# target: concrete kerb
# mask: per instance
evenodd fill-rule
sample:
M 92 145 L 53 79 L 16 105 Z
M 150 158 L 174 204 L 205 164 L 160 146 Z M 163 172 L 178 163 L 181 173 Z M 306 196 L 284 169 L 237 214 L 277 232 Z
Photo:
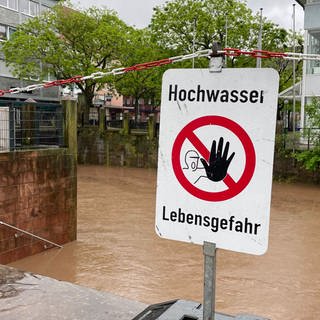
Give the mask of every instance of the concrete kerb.
M 65 282 L 34 274 L 22 272 L 15 269 L 0 265 L 0 319 L 13 320 L 21 319 L 28 320 L 76 320 L 115 320 L 126 320 L 131 319 L 145 308 L 145 304 L 129 300 L 106 292 L 102 292 Z

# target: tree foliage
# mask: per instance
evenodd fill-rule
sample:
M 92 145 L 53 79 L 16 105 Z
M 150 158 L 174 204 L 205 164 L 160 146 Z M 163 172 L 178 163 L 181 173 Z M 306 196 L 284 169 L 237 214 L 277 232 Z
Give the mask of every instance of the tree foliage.
M 216 41 L 220 42 L 223 47 L 236 48 L 244 50 L 257 49 L 260 26 L 260 15 L 253 13 L 251 9 L 247 7 L 246 3 L 234 0 L 223 1 L 217 0 L 174 0 L 155 8 L 150 26 L 153 36 L 160 46 L 174 50 L 176 54 L 184 54 L 199 50 L 211 48 L 212 42 Z M 262 41 L 262 49 L 270 51 L 292 51 L 293 38 L 293 34 L 282 28 L 265 18 L 263 18 Z M 272 59 L 264 59 L 262 63 L 263 67 L 271 67 L 276 69 L 280 75 L 280 91 L 292 85 L 292 62 L 288 60 L 284 60 L 277 58 Z M 240 56 L 227 58 L 227 67 L 255 67 L 257 61 L 251 57 Z M 296 38 L 299 50 L 302 50 L 302 38 L 299 34 Z M 197 67 L 206 67 L 207 61 L 197 61 Z M 297 75 L 301 74 L 301 63 L 297 63 L 296 67 L 298 72 Z
M 308 127 L 304 131 L 304 136 L 308 138 L 311 143 L 311 147 L 310 150 L 303 151 L 295 154 L 296 159 L 303 164 L 306 169 L 314 171 L 319 169 L 320 165 L 320 98 L 313 98 L 311 103 L 307 105 L 305 109 L 306 111 L 308 122 Z
M 48 73 L 52 74 L 58 79 L 70 78 L 76 75 L 88 75 L 94 72 L 102 71 L 115 65 L 117 61 L 119 52 L 124 48 L 126 35 L 129 29 L 125 23 L 121 21 L 113 11 L 91 8 L 85 11 L 77 11 L 72 8 L 68 8 L 60 4 L 39 16 L 28 20 L 19 27 L 10 40 L 3 44 L 3 50 L 7 64 L 12 68 L 16 76 L 23 78 L 29 78 L 34 75 L 40 76 L 43 80 Z M 87 103 L 91 105 L 95 89 L 103 80 L 87 80 L 78 84 L 86 99 Z
M 195 33 L 195 50 L 207 49 L 211 47 L 213 40 L 218 41 L 224 45 L 228 40 L 228 46 L 233 47 L 236 43 L 237 46 L 248 47 L 251 30 L 251 24 L 254 18 L 250 9 L 243 3 L 233 0 L 228 1 L 212 0 L 200 1 L 202 0 L 175 0 L 166 3 L 164 6 L 155 7 L 150 27 L 155 38 L 162 47 L 167 47 L 175 50 L 180 53 L 188 53 L 192 52 L 193 46 L 193 37 Z M 229 32 L 226 40 L 226 25 L 228 25 Z
M 161 81 L 162 74 L 167 67 L 157 67 L 149 69 L 131 72 L 125 74 L 114 79 L 114 85 L 118 93 L 119 93 L 125 96 L 129 96 L 134 98 L 135 102 L 136 120 L 138 115 L 138 107 L 139 99 L 142 98 L 146 100 L 151 100 L 153 106 L 158 106 L 160 101 Z M 140 30 L 132 30 L 127 39 L 126 49 L 119 56 L 119 60 L 123 66 L 131 66 L 145 62 L 156 61 L 168 56 L 168 52 L 161 48 L 152 40 L 150 32 L 147 28 Z
M 260 24 L 260 17 L 249 9 L 244 2 L 233 0 L 224 1 L 216 0 L 173 0 L 155 8 L 149 28 L 138 30 L 127 26 L 112 10 L 92 8 L 79 11 L 70 6 L 66 9 L 64 1 L 40 16 L 31 19 L 20 25 L 9 41 L 3 44 L 3 49 L 7 63 L 19 78 L 29 78 L 41 75 L 42 80 L 49 73 L 60 79 L 72 78 L 76 75 L 89 75 L 95 72 L 108 70 L 120 66 L 128 66 L 171 56 L 190 53 L 198 50 L 211 48 L 213 40 L 218 40 L 224 46 L 250 50 L 257 47 Z M 160 97 L 161 76 L 166 67 L 162 67 L 131 73 L 115 78 L 114 85 L 119 93 L 135 97 L 137 102 L 140 97 L 157 101 Z M 292 45 L 292 34 L 264 18 L 262 40 L 262 49 L 274 51 L 287 51 Z M 280 91 L 292 85 L 292 65 L 289 60 L 275 59 L 265 59 L 262 66 L 275 68 L 281 75 Z M 113 81 L 108 78 L 89 80 L 77 84 L 85 96 L 87 104 L 91 105 L 95 90 L 108 81 Z M 226 67 L 255 67 L 255 58 L 243 57 L 228 57 Z M 196 61 L 196 67 L 208 67 L 208 60 L 204 58 Z M 178 67 L 191 67 L 191 60 L 174 65 Z M 302 67 L 297 64 L 297 71 Z

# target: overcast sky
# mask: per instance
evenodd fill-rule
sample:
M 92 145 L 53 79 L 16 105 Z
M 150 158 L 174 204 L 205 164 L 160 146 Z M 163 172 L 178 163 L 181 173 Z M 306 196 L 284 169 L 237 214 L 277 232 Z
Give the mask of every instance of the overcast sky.
M 91 6 L 102 7 L 110 9 L 113 9 L 118 12 L 119 17 L 128 24 L 133 25 L 139 28 L 145 27 L 149 24 L 152 14 L 152 8 L 159 5 L 164 4 L 167 0 L 72 0 L 73 3 L 83 8 L 86 8 Z M 303 11 L 300 5 L 293 0 L 247 0 L 248 6 L 255 12 L 259 11 L 260 8 L 263 8 L 263 15 L 274 22 L 287 29 L 292 29 L 293 23 L 292 15 L 293 13 L 293 4 L 296 3 L 295 9 L 296 15 L 296 22 L 295 26 L 297 31 L 303 29 Z

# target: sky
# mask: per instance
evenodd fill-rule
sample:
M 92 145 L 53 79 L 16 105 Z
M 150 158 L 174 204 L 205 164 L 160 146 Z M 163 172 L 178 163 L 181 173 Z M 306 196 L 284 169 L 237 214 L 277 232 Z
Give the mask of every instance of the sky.
M 150 22 L 154 7 L 164 4 L 167 0 L 72 0 L 72 3 L 77 5 L 78 7 L 85 8 L 92 6 L 104 8 L 113 9 L 117 12 L 120 18 L 128 24 L 140 28 L 146 27 Z M 303 10 L 301 6 L 293 0 L 247 0 L 248 7 L 252 9 L 254 13 L 263 8 L 263 16 L 267 17 L 270 20 L 282 27 L 289 29 L 293 29 L 293 4 L 296 4 L 295 9 L 295 27 L 296 31 L 303 30 Z

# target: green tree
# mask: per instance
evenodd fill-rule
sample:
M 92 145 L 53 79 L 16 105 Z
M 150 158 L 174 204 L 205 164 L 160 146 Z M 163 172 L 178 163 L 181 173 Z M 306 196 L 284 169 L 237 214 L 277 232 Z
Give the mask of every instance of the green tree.
M 52 74 L 58 79 L 66 79 L 79 75 L 83 76 L 108 69 L 116 65 L 119 53 L 124 47 L 129 29 L 125 23 L 119 19 L 113 11 L 91 8 L 85 11 L 78 11 L 60 4 L 39 16 L 28 20 L 20 25 L 9 41 L 3 44 L 3 50 L 7 64 L 13 69 L 15 75 L 23 79 L 36 75 L 44 79 L 48 73 Z M 97 87 L 106 81 L 106 79 L 89 79 L 77 84 L 84 96 L 88 107 L 92 104 L 94 93 Z
M 129 96 L 134 98 L 135 104 L 135 118 L 139 120 L 139 99 L 143 98 L 146 101 L 151 100 L 153 106 L 158 106 L 160 101 L 161 81 L 162 75 L 166 67 L 158 67 L 130 72 L 114 78 L 114 85 L 118 93 L 124 96 Z M 148 29 L 143 29 L 139 30 L 132 30 L 127 40 L 126 49 L 119 56 L 119 60 L 123 66 L 132 66 L 146 62 L 150 62 L 160 60 L 164 57 L 168 57 L 169 52 L 161 48 L 152 40 L 150 32 Z
M 269 21 L 264 21 L 263 27 L 262 40 L 262 46 L 263 50 L 273 51 L 280 52 L 293 52 L 293 45 L 295 41 L 296 53 L 303 53 L 303 36 L 298 33 L 294 36 L 292 32 L 279 27 L 275 24 Z M 262 66 L 276 69 L 280 75 L 280 79 L 279 90 L 280 92 L 292 85 L 293 75 L 293 61 L 288 59 L 276 58 L 269 58 L 267 59 L 263 59 Z M 300 81 L 302 76 L 302 60 L 297 60 L 295 63 L 296 81 Z
M 254 18 L 250 9 L 243 3 L 233 0 L 228 1 L 212 0 L 175 0 L 166 3 L 165 5 L 156 7 L 152 18 L 150 27 L 155 38 L 162 47 L 174 49 L 179 53 L 190 53 L 193 49 L 193 41 L 195 50 L 207 49 L 211 47 L 213 40 L 218 41 L 224 46 L 227 40 L 228 46 L 233 47 L 237 44 L 237 46 L 248 48 L 249 44 L 251 29 L 251 24 Z M 228 39 L 226 39 L 226 25 L 228 28 Z
M 174 0 L 155 8 L 150 27 L 155 40 L 163 47 L 175 50 L 175 54 L 184 54 L 199 50 L 212 48 L 211 47 L 213 41 L 219 41 L 223 47 L 236 48 L 244 50 L 251 50 L 257 48 L 260 26 L 260 14 L 254 14 L 250 8 L 243 2 L 235 0 L 222 1 L 218 0 Z M 267 19 L 263 17 L 262 44 L 262 50 L 277 51 L 283 52 L 292 46 L 293 41 L 291 33 L 275 24 Z M 263 59 L 263 66 L 275 68 L 279 73 L 281 78 L 280 89 L 284 89 L 291 85 L 292 75 L 292 64 L 287 60 L 277 59 Z M 251 57 L 245 56 L 227 58 L 227 67 L 254 67 L 257 61 Z M 207 61 L 199 60 L 197 66 L 202 67 L 206 66 Z M 297 40 L 301 45 L 302 37 L 298 36 Z
M 308 128 L 304 129 L 303 136 L 308 139 L 311 144 L 311 148 L 309 150 L 298 152 L 293 156 L 307 169 L 314 171 L 319 169 L 320 165 L 320 98 L 313 98 L 311 103 L 307 105 L 305 109 L 308 121 Z

